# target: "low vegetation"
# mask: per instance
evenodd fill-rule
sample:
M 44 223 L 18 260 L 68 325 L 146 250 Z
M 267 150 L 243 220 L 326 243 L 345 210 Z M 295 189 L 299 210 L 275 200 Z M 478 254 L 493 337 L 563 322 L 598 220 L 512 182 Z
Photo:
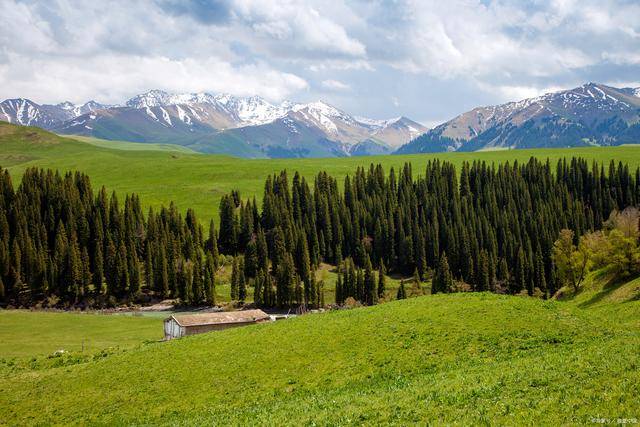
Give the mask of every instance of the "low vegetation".
M 0 301 L 27 306 L 92 307 L 172 297 L 190 305 L 234 300 L 264 306 L 295 307 L 341 303 L 341 310 L 161 342 L 161 318 L 13 310 L 0 312 L 0 424 L 211 424 L 215 425 L 386 424 L 475 424 L 540 425 L 638 421 L 640 385 L 640 258 L 637 205 L 640 200 L 640 170 L 640 150 L 635 147 L 571 150 L 583 158 L 556 162 L 568 152 L 553 150 L 437 155 L 451 163 L 426 156 L 375 157 L 385 165 L 354 169 L 370 159 L 296 160 L 296 174 L 283 171 L 292 161 L 250 161 L 178 152 L 167 146 L 144 152 L 125 144 L 118 150 L 58 137 L 39 130 L 0 124 L 2 172 L 0 182 Z M 60 174 L 27 166 L 35 165 L 90 173 Z M 93 189 L 105 184 L 119 193 Z M 621 156 L 629 165 L 608 161 Z
M 56 312 L 43 312 L 20 310 L 0 310 L 0 359 L 7 361 L 14 358 L 49 356 L 57 351 L 90 354 L 110 348 L 126 349 L 137 345 L 146 340 L 158 340 L 162 338 L 162 318 L 136 316 L 64 313 Z
M 556 267 L 557 280 L 561 285 L 570 286 L 575 294 L 579 291 L 585 279 L 590 272 L 596 270 L 608 275 L 610 281 L 616 283 L 640 273 L 640 236 L 639 232 L 640 212 L 636 207 L 629 207 L 621 211 L 613 211 L 608 219 L 604 224 L 604 229 L 587 233 L 581 236 L 576 236 L 572 230 L 565 229 L 561 231 L 559 239 L 554 244 L 552 258 Z
M 506 424 L 584 424 L 596 419 L 636 418 L 640 408 L 637 396 L 640 391 L 639 321 L 637 291 L 623 300 L 601 302 L 587 308 L 580 307 L 593 297 L 580 294 L 567 302 L 545 301 L 536 298 L 467 293 L 426 296 L 371 307 L 308 315 L 285 321 L 205 334 L 165 343 L 149 344 L 73 365 L 11 372 L 0 383 L 0 421 L 7 424 L 247 424 L 260 425 L 417 423 Z M 587 277 L 593 295 L 603 288 L 597 277 Z M 42 314 L 30 313 L 35 319 Z

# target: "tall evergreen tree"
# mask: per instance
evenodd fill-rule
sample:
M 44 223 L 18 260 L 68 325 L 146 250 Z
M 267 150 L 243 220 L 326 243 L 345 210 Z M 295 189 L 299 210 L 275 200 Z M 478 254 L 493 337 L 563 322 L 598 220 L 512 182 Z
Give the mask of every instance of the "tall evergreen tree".
M 404 280 L 401 280 L 400 283 L 397 293 L 396 298 L 397 299 L 399 300 L 406 299 L 406 291 L 405 287 Z
M 378 276 L 378 281 L 377 290 L 378 298 L 382 298 L 385 296 L 386 288 L 386 270 L 384 264 L 384 263 L 381 258 L 379 265 Z
M 436 270 L 434 278 L 432 284 L 432 293 L 447 293 L 453 291 L 453 278 L 449 266 L 447 257 L 445 253 L 443 252 L 440 257 L 440 261 Z

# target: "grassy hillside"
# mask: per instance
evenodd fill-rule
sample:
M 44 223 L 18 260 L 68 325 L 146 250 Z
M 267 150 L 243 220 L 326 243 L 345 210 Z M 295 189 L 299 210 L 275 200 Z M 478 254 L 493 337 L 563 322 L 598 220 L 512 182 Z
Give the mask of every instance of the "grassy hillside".
M 612 419 L 637 417 L 640 412 L 640 369 L 639 302 L 604 303 L 598 310 L 582 308 L 576 303 L 482 294 L 453 294 L 422 297 L 366 308 L 304 316 L 296 319 L 195 336 L 170 342 L 150 344 L 72 366 L 13 373 L 0 381 L 0 423 L 80 424 L 208 424 L 243 425 L 422 423 L 428 421 L 443 424 L 544 424 L 589 423 L 594 416 Z
M 280 159 L 262 160 L 238 159 L 226 156 L 193 154 L 171 151 L 136 151 L 104 148 L 110 146 L 110 142 L 91 143 L 60 137 L 36 128 L 21 127 L 0 122 L 0 165 L 8 168 L 17 181 L 28 166 L 36 166 L 65 170 L 80 170 L 89 174 L 95 187 L 104 185 L 121 193 L 134 192 L 140 194 L 144 206 L 158 206 L 174 200 L 182 211 L 192 206 L 204 224 L 208 224 L 208 219 L 218 215 L 218 207 L 221 196 L 233 189 L 239 189 L 244 197 L 256 196 L 260 200 L 266 176 L 284 169 L 300 172 L 311 180 L 318 171 L 325 170 L 339 178 L 352 174 L 358 166 L 368 166 L 371 162 L 383 164 L 387 170 L 391 167 L 399 168 L 406 162 L 412 162 L 415 174 L 420 174 L 426 161 L 435 158 L 450 161 L 458 165 L 465 161 L 477 159 L 489 162 L 526 161 L 532 156 L 556 160 L 563 157 L 578 156 L 607 164 L 611 160 L 627 162 L 634 168 L 640 165 L 640 146 L 530 150 L 510 150 L 475 153 L 448 153 L 398 156 L 386 156 L 316 159 Z
M 91 137 L 75 135 L 70 135 L 65 137 L 88 143 L 95 146 L 105 148 L 130 151 L 164 151 L 197 154 L 196 152 L 186 147 L 172 144 L 138 143 L 134 142 L 122 141 L 105 140 Z

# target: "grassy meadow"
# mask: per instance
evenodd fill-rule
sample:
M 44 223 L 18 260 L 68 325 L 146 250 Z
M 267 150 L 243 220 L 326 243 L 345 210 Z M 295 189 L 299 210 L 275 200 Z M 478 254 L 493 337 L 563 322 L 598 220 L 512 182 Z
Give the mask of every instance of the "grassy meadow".
M 0 424 L 179 424 L 272 425 L 401 424 L 405 423 L 543 425 L 591 423 L 594 418 L 634 418 L 640 413 L 640 366 L 640 323 L 637 281 L 619 285 L 604 285 L 597 275 L 592 277 L 584 292 L 565 301 L 544 301 L 536 298 L 482 294 L 459 294 L 426 296 L 364 308 L 308 315 L 293 319 L 194 336 L 168 342 L 148 343 L 64 366 L 9 371 L 0 382 Z M 28 325 L 39 323 L 47 313 L 29 313 Z M 619 293 L 616 298 L 596 298 L 600 292 Z M 93 316 L 77 315 L 78 322 L 87 322 Z M 140 343 L 147 336 L 140 332 Z
M 29 357 L 49 355 L 59 350 L 93 353 L 111 347 L 127 348 L 137 345 L 146 340 L 157 340 L 163 338 L 161 318 L 139 317 L 82 313 L 34 312 L 23 310 L 0 310 L 0 358 Z
M 320 171 L 326 171 L 340 179 L 354 172 L 358 166 L 368 167 L 371 163 L 381 163 L 388 171 L 390 167 L 400 168 L 406 162 L 411 162 L 416 175 L 421 173 L 422 167 L 427 160 L 437 158 L 459 165 L 464 161 L 480 160 L 495 163 L 517 160 L 524 163 L 532 156 L 555 161 L 564 157 L 580 156 L 590 161 L 595 160 L 606 165 L 612 160 L 627 162 L 632 169 L 640 166 L 640 146 L 625 146 L 619 147 L 489 151 L 485 152 L 422 154 L 418 155 L 358 157 L 321 159 L 240 159 L 226 156 L 189 153 L 179 146 L 143 144 L 103 141 L 85 138 L 81 140 L 60 137 L 37 128 L 21 127 L 0 122 L 0 166 L 8 168 L 17 183 L 25 169 L 33 166 L 57 169 L 61 171 L 78 170 L 88 174 L 95 188 L 105 185 L 108 190 L 115 190 L 120 194 L 137 192 L 144 207 L 166 205 L 173 200 L 182 211 L 192 207 L 206 228 L 210 218 L 217 218 L 220 198 L 232 190 L 239 190 L 243 198 L 255 197 L 260 201 L 266 176 L 287 169 L 292 176 L 294 171 L 298 171 L 310 180 Z

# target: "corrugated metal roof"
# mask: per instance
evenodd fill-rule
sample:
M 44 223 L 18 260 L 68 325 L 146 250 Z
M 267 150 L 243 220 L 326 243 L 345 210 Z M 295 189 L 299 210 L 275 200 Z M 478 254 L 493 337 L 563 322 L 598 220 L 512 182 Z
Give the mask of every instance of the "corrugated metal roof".
M 216 324 L 241 323 L 261 321 L 270 319 L 269 315 L 258 309 L 253 310 L 208 313 L 172 316 L 179 325 L 187 327 L 192 326 Z

